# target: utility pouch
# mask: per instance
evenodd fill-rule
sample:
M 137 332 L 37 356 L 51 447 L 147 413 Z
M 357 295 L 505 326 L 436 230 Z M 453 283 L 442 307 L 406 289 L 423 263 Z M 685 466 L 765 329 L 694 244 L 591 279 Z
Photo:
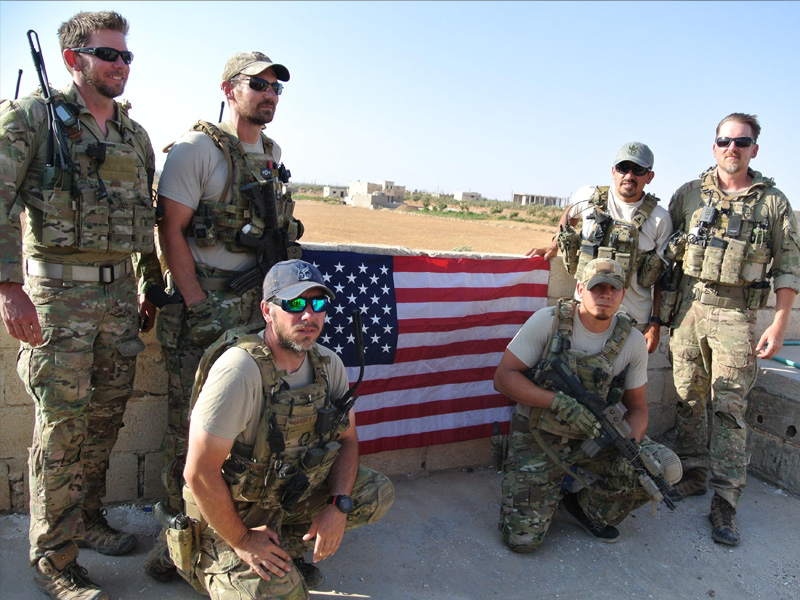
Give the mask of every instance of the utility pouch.
M 661 297 L 661 301 L 659 309 L 659 317 L 663 325 L 668 326 L 671 322 L 672 317 L 680 303 L 682 298 L 682 293 L 676 289 L 674 290 L 662 290 Z
M 93 188 L 85 188 L 80 192 L 78 215 L 78 246 L 83 249 L 105 251 L 109 249 L 109 203 L 107 198 L 97 198 L 97 191 Z
M 766 281 L 762 281 L 754 284 L 750 287 L 747 290 L 745 298 L 746 308 L 752 310 L 757 310 L 766 307 L 770 292 L 770 284 Z
M 730 238 L 727 242 L 721 266 L 720 277 L 720 283 L 727 285 L 740 285 L 741 281 L 740 274 L 742 270 L 747 242 Z
M 700 278 L 702 271 L 705 251 L 706 249 L 700 244 L 690 243 L 687 244 L 683 262 L 683 273 L 691 277 Z
M 176 567 L 180 570 L 188 573 L 192 572 L 196 560 L 199 553 L 199 548 L 195 548 L 194 539 L 194 532 L 196 525 L 193 521 L 183 529 L 176 529 L 171 527 L 166 530 L 166 539 L 170 556 Z
M 198 247 L 210 247 L 215 245 L 217 241 L 216 231 L 214 221 L 214 212 L 212 207 L 202 201 L 198 206 L 191 223 L 192 233 Z
M 575 275 L 577 270 L 579 254 L 578 250 L 580 246 L 580 237 L 578 233 L 575 229 L 568 225 L 556 235 L 556 244 L 562 256 L 566 270 L 571 275 Z
M 770 249 L 765 246 L 756 246 L 751 244 L 744 259 L 741 275 L 742 280 L 746 282 L 757 282 L 764 281 L 766 277 L 767 264 L 769 263 L 771 256 Z
M 723 239 L 714 237 L 709 240 L 705 250 L 701 271 L 700 278 L 706 281 L 715 282 L 719 281 L 720 274 L 723 256 L 727 245 Z
M 581 242 L 580 252 L 578 258 L 578 263 L 575 275 L 576 279 L 581 279 L 584 270 L 587 264 L 597 256 L 597 247 L 586 241 Z
M 612 249 L 610 258 L 616 261 L 622 267 L 624 275 L 624 287 L 628 288 L 632 276 L 634 255 L 626 252 L 620 252 L 614 253 Z M 600 248 L 601 252 L 605 248 Z
M 637 280 L 640 285 L 647 288 L 651 287 L 657 283 L 661 276 L 663 271 L 664 263 L 658 254 L 655 249 L 643 255 L 637 273 Z
M 43 190 L 43 199 L 46 210 L 42 210 L 42 245 L 53 247 L 76 247 L 76 208 L 71 191 L 62 189 Z

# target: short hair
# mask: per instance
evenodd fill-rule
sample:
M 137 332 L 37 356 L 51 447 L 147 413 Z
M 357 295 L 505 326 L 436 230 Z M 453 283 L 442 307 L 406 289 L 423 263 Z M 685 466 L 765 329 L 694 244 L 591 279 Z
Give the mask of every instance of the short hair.
M 103 11 L 99 12 L 80 12 L 61 24 L 58 30 L 59 40 L 62 53 L 64 49 L 85 46 L 90 35 L 98 31 L 105 30 L 117 31 L 127 36 L 129 29 L 129 25 L 126 19 L 116 12 L 110 11 Z
M 753 134 L 753 138 L 757 141 L 760 134 L 761 128 L 760 124 L 758 123 L 757 116 L 744 113 L 731 113 L 720 121 L 716 129 L 716 136 L 718 137 L 721 126 L 726 122 L 731 121 L 742 123 L 750 126 Z

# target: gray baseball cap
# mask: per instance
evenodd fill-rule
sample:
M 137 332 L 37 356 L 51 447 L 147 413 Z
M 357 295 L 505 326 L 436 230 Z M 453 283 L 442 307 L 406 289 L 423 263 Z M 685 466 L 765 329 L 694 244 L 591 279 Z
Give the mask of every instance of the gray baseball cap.
M 652 169 L 654 164 L 654 155 L 648 146 L 639 142 L 631 142 L 622 146 L 617 153 L 612 166 L 619 164 L 626 161 L 630 161 L 648 169 Z
M 622 266 L 614 260 L 606 258 L 598 258 L 589 262 L 584 269 L 582 279 L 585 289 L 589 290 L 601 283 L 609 283 L 618 290 L 622 290 L 624 286 L 624 274 Z
M 276 263 L 266 275 L 263 285 L 263 298 L 270 299 L 274 297 L 284 300 L 291 300 L 297 298 L 306 291 L 313 288 L 320 288 L 331 300 L 335 299 L 333 292 L 325 285 L 323 276 L 314 265 L 298 259 L 293 259 Z
M 278 80 L 283 81 L 289 81 L 290 77 L 288 69 L 281 64 L 273 63 L 269 57 L 260 52 L 252 51 L 254 52 L 239 52 L 233 55 L 228 61 L 225 66 L 222 77 L 222 81 L 227 81 L 239 74 L 244 74 L 250 76 L 255 76 L 269 68 L 273 69 Z

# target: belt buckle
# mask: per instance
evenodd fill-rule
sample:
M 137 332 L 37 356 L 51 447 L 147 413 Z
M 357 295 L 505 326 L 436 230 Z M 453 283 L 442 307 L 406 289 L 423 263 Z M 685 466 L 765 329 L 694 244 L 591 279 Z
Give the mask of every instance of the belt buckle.
M 99 282 L 102 283 L 108 284 L 112 283 L 115 279 L 114 272 L 114 265 L 101 265 L 99 268 Z

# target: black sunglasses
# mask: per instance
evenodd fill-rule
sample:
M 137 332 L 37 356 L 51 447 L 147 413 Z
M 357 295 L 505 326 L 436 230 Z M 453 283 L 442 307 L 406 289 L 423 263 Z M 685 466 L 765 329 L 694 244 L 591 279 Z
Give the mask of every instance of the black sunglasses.
M 113 48 L 105 47 L 79 47 L 77 48 L 71 48 L 72 51 L 78 53 L 91 54 L 106 62 L 116 62 L 117 57 L 121 57 L 123 62 L 129 65 L 133 59 L 133 53 L 129 51 L 121 51 Z
M 309 304 L 313 312 L 318 313 L 324 312 L 328 309 L 329 298 L 323 295 L 322 297 L 306 298 L 299 297 L 291 300 L 286 300 L 274 298 L 269 301 L 279 306 L 285 311 L 291 313 L 302 313 Z
M 273 91 L 277 96 L 281 95 L 284 86 L 278 82 L 271 82 L 267 80 L 251 76 L 246 79 L 250 88 L 256 91 L 263 92 L 271 87 Z M 246 81 L 243 78 L 235 78 L 230 81 L 235 82 Z
M 721 148 L 726 148 L 732 143 L 741 148 L 747 148 L 756 143 L 755 139 L 748 137 L 737 137 L 735 138 L 721 137 L 716 139 L 716 145 Z
M 614 166 L 614 169 L 620 174 L 624 175 L 631 172 L 636 176 L 643 176 L 650 172 L 650 169 L 639 165 L 633 162 L 625 161 Z

